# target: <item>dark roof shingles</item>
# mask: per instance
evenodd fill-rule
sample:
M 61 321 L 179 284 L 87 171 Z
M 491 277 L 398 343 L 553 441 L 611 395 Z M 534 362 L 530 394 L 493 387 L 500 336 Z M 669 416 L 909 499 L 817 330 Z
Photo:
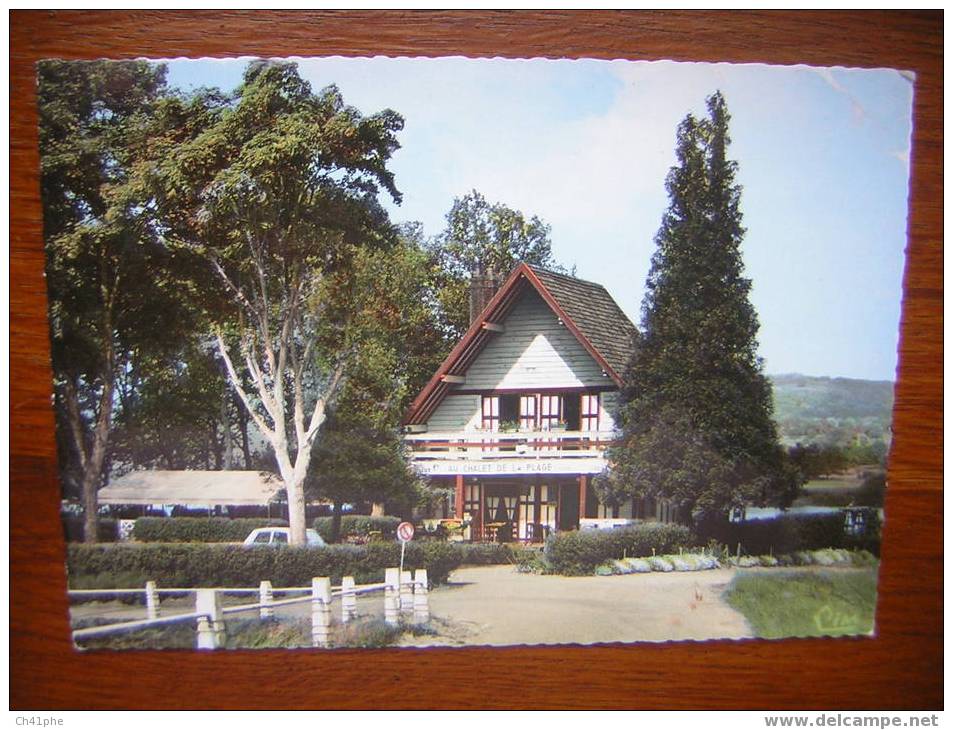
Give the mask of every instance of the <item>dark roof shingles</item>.
M 636 328 L 603 286 L 537 267 L 532 265 L 532 270 L 579 330 L 620 378 L 624 375 L 635 345 Z

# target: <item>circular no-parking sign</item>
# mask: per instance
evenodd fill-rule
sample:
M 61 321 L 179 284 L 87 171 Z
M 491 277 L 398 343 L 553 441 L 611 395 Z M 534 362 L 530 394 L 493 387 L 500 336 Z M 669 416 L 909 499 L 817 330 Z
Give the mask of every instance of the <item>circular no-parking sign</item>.
M 407 542 L 412 539 L 415 531 L 412 523 L 408 522 L 401 522 L 397 528 L 397 536 L 400 541 Z

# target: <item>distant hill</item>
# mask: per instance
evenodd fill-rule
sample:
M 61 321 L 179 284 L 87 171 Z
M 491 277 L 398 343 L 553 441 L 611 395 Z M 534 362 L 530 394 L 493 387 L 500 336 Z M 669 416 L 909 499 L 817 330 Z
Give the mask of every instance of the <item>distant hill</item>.
M 783 374 L 768 376 L 773 385 L 775 416 L 783 442 L 789 445 L 799 442 L 805 444 L 816 443 L 848 447 L 852 444 L 878 442 L 889 444 L 894 391 L 893 382 Z

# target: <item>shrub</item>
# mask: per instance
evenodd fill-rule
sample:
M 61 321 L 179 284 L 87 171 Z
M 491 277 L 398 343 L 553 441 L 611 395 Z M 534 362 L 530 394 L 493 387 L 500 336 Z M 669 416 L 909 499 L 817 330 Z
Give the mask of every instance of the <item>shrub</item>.
M 400 517 L 386 516 L 344 515 L 341 518 L 339 541 L 353 541 L 362 543 L 367 541 L 371 532 L 378 532 L 383 540 L 391 540 L 395 538 L 397 527 L 401 521 Z M 332 527 L 333 517 L 317 517 L 313 523 L 313 527 L 321 536 L 324 540 L 330 542 L 332 537 Z
M 647 573 L 652 572 L 652 567 L 646 559 L 640 558 L 627 558 L 622 561 L 628 568 L 630 573 Z
M 648 562 L 653 571 L 660 572 L 672 572 L 674 568 L 673 564 L 662 556 L 652 556 L 647 559 Z
M 70 543 L 77 542 L 83 542 L 84 538 L 84 516 L 67 515 L 62 517 L 62 519 L 66 541 Z M 118 538 L 118 529 L 117 521 L 112 518 L 105 518 L 101 517 L 98 519 L 97 534 L 98 542 L 116 542 Z
M 877 559 L 871 552 L 864 550 L 859 550 L 851 553 L 851 562 L 856 567 L 871 567 L 877 565 Z
M 670 553 L 692 544 L 692 534 L 685 526 L 671 524 L 647 523 L 628 528 L 613 530 L 573 531 L 555 533 L 548 538 L 545 550 L 546 557 L 554 572 L 567 575 L 579 575 L 592 574 L 596 567 L 610 560 L 628 557 L 646 557 L 656 553 Z
M 854 500 L 857 505 L 861 505 L 875 507 L 883 507 L 886 488 L 886 475 L 882 472 L 877 472 L 872 474 L 867 475 L 861 487 L 856 494 Z
M 700 537 L 704 540 L 712 539 L 725 545 L 731 553 L 735 553 L 740 543 L 741 552 L 752 555 L 794 553 L 801 551 L 835 548 L 848 548 L 865 549 L 879 554 L 880 534 L 880 518 L 874 509 L 867 514 L 867 529 L 864 535 L 846 535 L 844 527 L 845 518 L 842 512 L 818 514 L 784 514 L 771 520 L 751 520 L 740 523 L 721 522 L 703 524 L 699 529 Z
M 687 560 L 682 556 L 666 556 L 671 563 L 674 569 L 679 572 L 692 571 L 696 569 L 694 562 Z
M 241 542 L 256 528 L 271 526 L 287 526 L 287 522 L 283 520 L 263 518 L 241 518 L 237 519 L 223 518 L 174 517 L 170 518 L 142 517 L 135 520 L 132 536 L 137 542 L 162 542 L 166 543 L 187 542 L 215 543 L 220 542 Z
M 458 546 L 462 553 L 462 563 L 466 565 L 496 565 L 531 563 L 533 559 L 540 551 L 510 543 L 477 543 L 471 544 L 459 543 Z
M 94 576 L 100 587 L 140 587 L 146 579 L 155 581 L 161 587 L 221 587 L 254 586 L 263 580 L 270 580 L 275 587 L 308 586 L 314 576 L 327 576 L 336 584 L 345 575 L 352 575 L 358 583 L 383 582 L 385 567 L 398 567 L 400 560 L 400 545 L 383 543 L 364 546 L 338 545 L 321 548 L 286 547 L 247 547 L 233 545 L 159 544 L 70 545 L 67 552 L 67 564 L 71 586 L 82 584 Z M 429 582 L 436 584 L 446 582 L 451 571 L 459 566 L 462 555 L 454 546 L 440 543 L 417 545 L 412 543 L 407 546 L 404 569 L 427 568 Z

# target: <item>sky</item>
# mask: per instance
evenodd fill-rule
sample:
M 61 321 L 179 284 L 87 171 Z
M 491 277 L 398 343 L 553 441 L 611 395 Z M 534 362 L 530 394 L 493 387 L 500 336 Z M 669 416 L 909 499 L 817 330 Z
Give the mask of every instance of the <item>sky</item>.
M 394 222 L 421 221 L 428 236 L 440 233 L 453 200 L 473 190 L 550 224 L 554 258 L 584 279 L 602 283 L 637 326 L 641 319 L 641 304 L 655 236 L 668 203 L 664 178 L 674 162 L 675 128 L 688 112 L 704 115 L 706 96 L 721 89 L 731 114 L 729 156 L 738 162 L 746 233 L 741 251 L 760 321 L 759 348 L 767 373 L 895 380 L 902 277 L 906 244 L 908 176 L 913 86 L 911 74 L 887 70 L 631 61 L 383 58 L 297 58 L 300 73 L 316 90 L 334 82 L 347 102 L 369 115 L 389 107 L 406 118 L 390 167 L 404 201 L 399 205 L 381 197 Z M 168 84 L 187 92 L 203 85 L 231 91 L 239 84 L 247 59 L 169 60 Z

